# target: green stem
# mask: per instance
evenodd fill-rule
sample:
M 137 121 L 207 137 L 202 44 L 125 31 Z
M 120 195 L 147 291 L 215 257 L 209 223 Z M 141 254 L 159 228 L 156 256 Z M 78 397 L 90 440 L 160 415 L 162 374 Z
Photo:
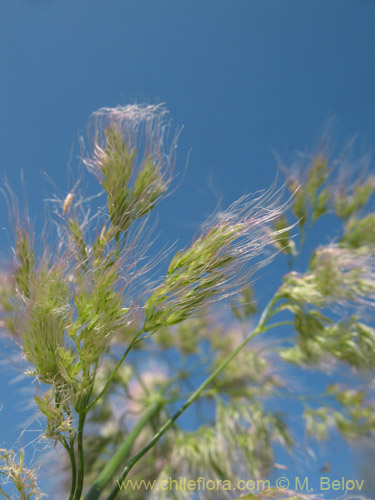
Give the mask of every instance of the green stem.
M 84 464 L 83 441 L 83 433 L 84 425 L 86 417 L 86 412 L 79 414 L 78 428 L 77 437 L 77 447 L 78 467 L 77 480 L 76 484 L 76 488 L 73 500 L 80 500 L 82 492 L 83 487 L 84 475 Z
M 24 490 L 23 486 L 18 487 L 16 484 L 16 487 L 20 495 L 20 500 L 27 500 L 26 494 Z
M 95 482 L 87 494 L 84 500 L 97 500 L 107 483 L 112 478 L 120 464 L 129 453 L 134 442 L 137 437 L 142 430 L 155 415 L 159 411 L 162 406 L 162 400 L 157 399 L 149 408 L 145 414 L 140 419 L 132 430 L 127 436 L 125 440 L 103 469 Z
M 71 440 L 71 444 L 69 445 L 66 441 L 65 439 L 61 441 L 61 442 L 68 454 L 70 459 L 71 465 L 72 476 L 71 481 L 71 489 L 69 497 L 69 500 L 73 500 L 76 486 L 76 462 L 74 453 L 73 440 Z
M 266 326 L 264 326 L 263 331 L 266 331 L 277 327 L 284 326 L 292 326 L 294 325 L 294 321 L 279 321 L 281 322 L 276 322 Z
M 144 330 L 142 329 L 141 331 L 137 333 L 133 339 L 131 341 L 128 347 L 121 358 L 117 364 L 115 368 L 107 380 L 105 385 L 98 395 L 87 407 L 86 413 L 88 413 L 103 395 L 106 391 L 109 385 L 115 376 L 125 359 L 134 345 L 141 334 L 142 334 Z
M 255 330 L 244 339 L 233 352 L 229 354 L 223 361 L 199 387 L 192 393 L 188 399 L 172 417 L 164 424 L 147 445 L 130 460 L 123 470 L 113 489 L 106 500 L 114 500 L 121 489 L 121 485 L 131 469 L 160 439 L 165 433 L 174 423 L 183 412 L 194 402 L 199 398 L 202 393 L 218 375 L 222 372 L 244 347 L 249 341 L 259 334 L 269 329 L 264 325 L 273 315 L 273 308 L 278 300 L 278 297 L 274 297 L 267 305 L 262 314 Z
M 190 396 L 191 393 L 184 393 L 186 394 L 181 394 L 178 396 L 163 400 L 164 404 L 168 404 L 175 403 L 179 401 L 183 400 Z M 216 389 L 211 389 L 204 392 L 200 395 L 201 398 L 206 397 L 214 397 L 218 394 Z
M 5 493 L 1 487 L 0 485 L 0 492 L 4 497 L 5 498 L 8 500 L 10 500 L 10 497 Z

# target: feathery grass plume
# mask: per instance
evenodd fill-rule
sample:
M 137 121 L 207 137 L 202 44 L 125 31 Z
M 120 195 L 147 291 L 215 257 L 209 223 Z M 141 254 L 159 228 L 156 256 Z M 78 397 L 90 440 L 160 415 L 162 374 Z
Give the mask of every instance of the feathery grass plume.
M 277 295 L 278 299 L 287 299 L 279 308 L 289 310 L 295 315 L 294 326 L 299 335 L 296 345 L 281 352 L 281 357 L 289 362 L 299 364 L 319 364 L 328 359 L 335 359 L 347 363 L 357 369 L 373 369 L 375 356 L 375 330 L 357 317 L 350 312 L 363 312 L 369 310 L 371 314 L 375 303 L 375 256 L 359 250 L 343 248 L 335 245 L 318 248 L 312 257 L 308 271 L 304 275 L 293 272 L 287 275 Z M 340 313 L 340 321 L 336 322 L 330 317 L 325 316 L 320 310 L 311 309 L 311 305 L 323 310 L 330 306 L 331 311 Z M 338 306 L 337 312 L 331 306 Z
M 286 298 L 300 304 L 306 303 L 321 307 L 335 303 L 342 305 L 354 305 L 373 306 L 375 302 L 375 256 L 370 253 L 365 253 L 360 249 L 350 249 L 331 244 L 325 247 L 318 248 L 313 255 L 307 273 L 303 274 L 292 272 L 287 275 L 281 288 L 278 293 L 279 298 Z
M 24 450 L 20 449 L 19 458 L 13 450 L 0 449 L 0 464 L 1 462 L 0 475 L 3 477 L 1 482 L 5 487 L 6 483 L 12 482 L 19 495 L 18 498 L 28 500 L 32 498 L 35 500 L 40 500 L 45 496 L 37 486 L 36 471 L 25 467 L 24 461 L 25 457 Z M 9 500 L 14 497 L 5 493 L 0 485 L 0 492 L 3 497 Z
M 374 176 L 368 175 L 369 156 L 357 158 L 355 154 L 355 138 L 349 141 L 336 157 L 332 157 L 332 148 L 325 133 L 312 154 L 298 153 L 290 166 L 286 167 L 279 159 L 279 165 L 286 175 L 287 184 L 291 192 L 295 192 L 297 185 L 301 186 L 295 196 L 292 210 L 299 222 L 302 229 L 310 217 L 312 223 L 332 207 L 338 217 L 345 219 L 362 210 L 369 200 L 375 189 Z
M 99 180 L 107 194 L 108 211 L 112 224 L 116 231 L 126 232 L 132 222 L 151 211 L 160 200 L 170 184 L 174 164 L 178 133 L 173 137 L 168 145 L 168 137 L 170 129 L 170 124 L 166 119 L 167 111 L 163 104 L 157 105 L 131 105 L 113 108 L 102 108 L 93 114 L 90 125 L 93 129 L 93 143 L 91 157 L 83 160 L 87 167 Z
M 18 201 L 7 182 L 5 185 L 6 190 L 1 190 L 5 198 L 8 208 L 10 223 L 13 230 L 15 245 L 14 251 L 15 271 L 13 275 L 15 292 L 20 296 L 27 299 L 29 295 L 29 288 L 30 280 L 32 276 L 35 264 L 34 236 L 34 232 L 29 219 L 27 208 L 21 215 Z
M 29 288 L 30 284 L 30 280 L 35 263 L 35 257 L 30 235 L 30 233 L 25 229 L 18 228 L 16 238 L 16 253 L 18 260 L 17 270 L 15 276 L 17 291 L 27 297 L 29 297 L 30 292 Z
M 375 437 L 375 412 L 374 403 L 371 399 L 367 397 L 365 392 L 352 389 L 346 389 L 338 384 L 327 387 L 327 393 L 332 394 L 335 398 L 342 406 L 344 411 L 338 412 L 335 418 L 336 425 L 339 431 L 348 439 L 355 439 L 360 436 L 371 437 Z
M 187 479 L 201 477 L 216 482 L 219 486 L 213 490 L 205 489 L 195 491 L 197 498 L 224 500 L 233 496 L 232 487 L 241 479 L 261 479 L 266 478 L 274 462 L 274 455 L 272 444 L 273 439 L 281 440 L 285 444 L 285 439 L 289 439 L 280 419 L 273 414 L 267 414 L 259 403 L 251 403 L 243 401 L 232 404 L 225 404 L 219 400 L 217 407 L 217 417 L 214 426 L 203 425 L 197 431 L 191 432 L 177 431 L 173 440 L 173 447 L 171 455 L 165 466 L 158 476 L 158 484 L 167 477 L 186 477 Z M 176 489 L 165 494 L 165 499 L 185 500 L 190 498 L 192 492 Z M 161 489 L 156 486 L 151 495 L 152 500 L 160 498 L 158 493 Z
M 0 188 L 0 190 L 4 197 L 8 208 L 8 213 L 15 243 L 13 251 L 14 253 L 14 268 L 12 269 L 11 284 L 14 294 L 17 294 L 21 300 L 27 299 L 29 295 L 29 283 L 32 276 L 35 265 L 34 234 L 33 228 L 29 218 L 27 208 L 21 209 L 17 198 L 7 182 L 5 182 L 5 188 Z
M 330 192 L 327 186 L 324 185 L 328 178 L 330 173 L 330 167 L 328 163 L 328 156 L 326 148 L 319 148 L 317 153 L 308 157 L 308 162 L 306 166 L 300 157 L 290 168 L 286 168 L 280 161 L 279 165 L 286 175 L 286 182 L 289 189 L 294 196 L 292 204 L 292 211 L 294 215 L 299 221 L 300 229 L 303 229 L 311 213 L 312 222 L 322 215 L 327 212 L 330 198 Z
M 69 408 L 69 401 L 73 393 L 75 378 L 77 373 L 76 354 L 66 337 L 65 332 L 70 319 L 72 295 L 69 282 L 67 278 L 71 265 L 68 254 L 63 252 L 63 247 L 59 239 L 53 258 L 45 243 L 39 251 L 34 249 L 33 233 L 26 211 L 22 219 L 21 218 L 16 198 L 8 187 L 9 197 L 7 199 L 14 225 L 15 251 L 15 263 L 7 283 L 7 305 L 12 317 L 8 319 L 9 329 L 17 338 L 25 358 L 32 366 L 27 373 L 34 376 L 38 381 L 53 386 L 42 396 L 33 396 L 41 412 L 47 417 L 47 429 L 46 436 L 56 440 L 64 432 L 72 433 L 71 420 L 71 412 Z
M 83 372 L 89 379 L 93 380 L 100 361 L 105 353 L 107 347 L 116 333 L 120 335 L 121 331 L 138 321 L 138 309 L 135 303 L 136 299 L 135 295 L 139 292 L 139 280 L 143 280 L 150 268 L 154 265 L 154 261 L 148 261 L 145 265 L 141 263 L 150 245 L 143 224 L 131 229 L 128 235 L 128 239 L 119 252 L 117 247 L 111 246 L 108 242 L 103 231 L 95 241 L 92 247 L 86 246 L 86 252 L 88 259 L 83 272 L 76 272 L 72 280 L 72 285 L 74 296 L 75 313 L 67 330 L 70 337 L 74 342 L 80 357 Z
M 14 322 L 14 318 L 15 306 L 14 302 L 15 288 L 14 277 L 11 271 L 0 270 L 0 334 L 3 329 L 5 333 L 6 332 L 13 334 L 15 333 Z
M 292 440 L 288 433 L 285 423 L 278 414 L 266 411 L 260 402 L 249 402 L 245 399 L 227 404 L 219 402 L 217 410 L 217 420 L 216 424 L 218 437 L 226 457 L 231 464 L 232 471 L 237 478 L 240 476 L 247 477 L 250 473 L 252 477 L 261 479 L 267 476 L 274 463 L 274 453 L 272 442 L 277 441 L 288 447 L 292 445 Z
M 112 268 L 100 270 L 82 278 L 75 286 L 74 302 L 77 314 L 77 318 L 71 325 L 68 331 L 69 335 L 75 342 L 82 361 L 89 368 L 98 361 L 116 328 L 125 323 L 125 314 L 129 311 L 122 306 L 122 298 L 115 288 L 118 281 L 118 276 L 117 269 Z
M 332 203 L 335 214 L 342 219 L 345 220 L 354 215 L 358 215 L 368 203 L 375 191 L 375 179 L 374 175 L 369 174 L 371 160 L 370 155 L 366 155 L 358 156 L 355 151 L 356 137 L 349 141 L 340 156 L 335 162 L 337 166 L 337 172 L 335 177 L 331 183 Z
M 374 405 L 365 400 L 365 392 L 341 388 L 337 385 L 332 385 L 327 388 L 327 395 L 333 395 L 335 399 L 341 406 L 339 410 L 327 407 L 321 407 L 314 409 L 306 409 L 304 413 L 304 417 L 306 424 L 306 429 L 309 434 L 319 439 L 325 439 L 329 438 L 329 432 L 332 428 L 336 428 L 347 440 L 357 440 L 361 438 L 373 438 L 375 434 L 375 418 Z
M 71 217 L 67 221 L 67 230 L 68 228 L 67 236 L 70 246 L 71 251 L 78 265 L 77 272 L 80 268 L 84 268 L 87 264 L 89 259 L 88 251 L 84 236 L 83 228 L 84 224 L 80 224 L 77 218 Z
M 375 366 L 375 330 L 354 318 L 348 321 L 340 321 L 334 324 L 317 311 L 306 313 L 300 311 L 295 318 L 295 329 L 300 334 L 295 347 L 283 350 L 280 356 L 288 362 L 296 364 L 321 364 L 329 358 L 333 358 L 346 363 L 359 370 L 373 370 Z
M 247 262 L 262 255 L 264 249 L 275 241 L 287 228 L 277 232 L 267 227 L 286 210 L 288 204 L 280 202 L 281 192 L 272 189 L 257 197 L 245 196 L 234 203 L 224 212 L 219 213 L 208 220 L 189 247 L 176 253 L 169 266 L 165 280 L 153 293 L 145 303 L 145 330 L 151 331 L 163 326 L 175 324 L 184 320 L 204 302 L 223 299 L 236 293 L 247 284 L 254 272 L 269 262 L 273 255 L 254 262 L 251 269 L 245 271 L 244 267 Z
M 50 266 L 48 262 L 42 262 L 35 271 L 29 287 L 29 298 L 26 303 L 24 311 L 17 326 L 19 333 L 23 340 L 23 350 L 27 358 L 34 366 L 36 370 L 36 374 L 41 381 L 50 384 L 60 383 L 64 376 L 64 361 L 65 353 L 70 351 L 64 339 L 64 332 L 69 320 L 71 295 L 68 285 L 64 277 L 64 270 L 61 265 L 54 265 Z
M 364 304 L 375 305 L 375 256 L 361 250 L 350 250 L 334 245 L 330 245 L 319 249 L 312 256 L 310 267 L 315 276 L 317 285 L 321 292 L 325 297 L 329 296 L 336 297 L 338 301 L 347 300 L 357 303 Z
M 370 175 L 363 183 L 355 179 L 350 188 L 343 183 L 340 178 L 336 180 L 338 184 L 333 191 L 333 204 L 336 215 L 343 219 L 348 219 L 359 212 L 365 207 L 375 190 L 375 176 Z
M 355 249 L 367 246 L 370 252 L 375 253 L 375 213 L 373 212 L 361 218 L 357 216 L 350 217 L 345 226 L 345 233 L 339 242 Z
M 15 329 L 21 340 L 23 352 L 28 360 L 35 368 L 34 373 L 40 381 L 58 387 L 58 392 L 65 391 L 67 386 L 74 390 L 92 380 L 90 368 L 98 362 L 113 333 L 115 327 L 123 323 L 125 309 L 119 291 L 119 281 L 118 268 L 128 254 L 127 249 L 114 260 L 114 250 L 107 250 L 105 240 L 99 242 L 95 248 L 98 252 L 98 246 L 103 254 L 91 256 L 94 252 L 84 239 L 82 226 L 73 223 L 73 218 L 68 221 L 69 237 L 65 239 L 60 227 L 57 253 L 52 260 L 51 252 L 45 243 L 41 256 L 36 259 L 29 234 L 22 226 L 17 216 L 15 243 L 17 266 L 14 274 L 15 288 L 21 302 L 16 317 Z M 134 279 L 135 271 L 129 277 L 129 283 Z M 135 267 L 137 259 L 133 258 L 132 266 Z M 90 257 L 93 265 L 88 267 Z

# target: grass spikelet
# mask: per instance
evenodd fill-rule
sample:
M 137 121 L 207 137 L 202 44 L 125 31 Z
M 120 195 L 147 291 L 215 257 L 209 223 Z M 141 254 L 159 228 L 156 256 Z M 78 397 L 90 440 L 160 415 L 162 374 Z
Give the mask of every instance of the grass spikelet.
M 45 496 L 40 490 L 37 485 L 36 475 L 36 471 L 32 469 L 26 468 L 24 463 L 25 459 L 24 449 L 20 451 L 19 456 L 12 450 L 0 449 L 1 474 L 6 478 L 2 480 L 3 484 L 6 482 L 12 482 L 19 495 L 19 499 L 29 499 L 34 498 L 34 500 L 40 500 Z M 12 498 L 6 494 L 0 486 L 0 492 L 4 498 L 8 499 Z
M 171 139 L 169 147 L 167 144 L 170 125 L 165 119 L 167 111 L 163 105 L 130 105 L 125 107 L 109 108 L 102 108 L 92 115 L 90 124 L 93 130 L 93 141 L 91 157 L 84 160 L 87 167 L 99 180 L 107 194 L 108 210 L 112 225 L 119 231 L 127 231 L 132 222 L 148 213 L 154 208 L 168 188 L 173 170 L 178 133 Z
M 126 325 L 125 317 L 128 310 L 122 306 L 122 297 L 116 290 L 116 285 L 118 281 L 118 274 L 115 268 L 100 269 L 79 280 L 75 287 L 74 301 L 77 317 L 69 329 L 69 334 L 75 343 L 79 352 L 82 363 L 88 369 L 98 362 L 116 329 L 120 326 Z
M 162 326 L 175 324 L 185 319 L 196 309 L 206 301 L 219 300 L 234 294 L 244 287 L 253 273 L 268 262 L 272 256 L 256 260 L 250 268 L 243 272 L 244 265 L 251 260 L 261 256 L 265 248 L 272 243 L 289 227 L 277 232 L 270 229 L 269 225 L 283 213 L 287 205 L 280 203 L 280 192 L 270 191 L 256 198 L 244 197 L 231 205 L 227 211 L 222 212 L 208 220 L 190 246 L 184 250 L 177 252 L 170 263 L 164 283 L 157 288 L 145 304 L 146 323 L 145 330 L 152 330 Z
M 41 381 L 52 385 L 61 375 L 60 356 L 64 346 L 64 332 L 70 313 L 70 290 L 63 276 L 63 270 L 55 266 L 49 267 L 46 263 L 42 263 L 39 269 L 35 272 L 30 289 L 30 296 L 18 327 L 23 339 L 23 349 L 27 358 L 35 367 Z
M 346 306 L 350 304 L 356 306 L 373 306 L 375 302 L 375 259 L 371 253 L 364 253 L 360 250 L 344 248 L 336 245 L 329 245 L 317 249 L 311 260 L 308 272 L 303 275 L 293 272 L 287 276 L 279 293 L 299 303 L 305 302 L 320 307 L 334 303 Z

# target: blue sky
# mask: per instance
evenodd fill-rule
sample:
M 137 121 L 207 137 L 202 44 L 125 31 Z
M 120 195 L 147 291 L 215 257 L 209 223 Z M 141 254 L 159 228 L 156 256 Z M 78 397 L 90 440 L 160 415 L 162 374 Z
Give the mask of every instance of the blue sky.
M 43 180 L 40 171 L 48 172 L 63 197 L 70 188 L 66 168 L 79 133 L 83 132 L 89 114 L 100 107 L 135 102 L 165 102 L 175 124 L 184 127 L 180 138 L 176 171 L 182 173 L 188 163 L 181 188 L 160 207 L 161 228 L 165 239 L 187 241 L 200 223 L 221 202 L 225 206 L 243 194 L 268 187 L 276 173 L 275 151 L 287 162 L 296 149 L 309 150 L 316 142 L 325 123 L 335 117 L 334 139 L 340 146 L 346 138 L 359 134 L 359 148 L 364 152 L 375 149 L 375 71 L 374 58 L 375 36 L 375 2 L 371 0 L 168 0 L 2 0 L 0 7 L 0 124 L 1 178 L 5 177 L 21 197 L 20 170 L 24 170 L 30 213 L 39 221 L 43 214 L 43 200 L 53 194 L 54 188 Z M 20 411 L 15 418 L 13 409 L 20 406 L 16 392 L 6 384 L 0 388 L 0 428 L 10 430 L 0 438 L 0 445 L 11 445 L 18 432 L 12 423 L 23 420 Z M 7 257 L 8 235 L 4 229 L 0 233 L 0 258 Z M 0 228 L 8 226 L 6 204 L 0 199 Z M 78 163 L 76 146 L 71 163 L 73 172 Z

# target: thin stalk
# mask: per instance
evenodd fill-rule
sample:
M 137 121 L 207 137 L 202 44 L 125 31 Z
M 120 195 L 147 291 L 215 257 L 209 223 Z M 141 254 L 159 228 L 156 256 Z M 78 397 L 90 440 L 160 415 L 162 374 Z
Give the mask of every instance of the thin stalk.
M 267 305 L 262 314 L 255 330 L 242 341 L 235 350 L 230 353 L 223 361 L 199 387 L 192 393 L 188 399 L 173 416 L 168 419 L 167 421 L 154 436 L 147 445 L 130 460 L 123 470 L 110 494 L 106 500 L 111 500 L 115 499 L 121 488 L 123 482 L 131 469 L 161 438 L 187 408 L 200 397 L 203 392 L 210 384 L 229 364 L 237 355 L 249 341 L 259 334 L 266 330 L 265 324 L 273 315 L 273 308 L 279 298 L 274 297 Z
M 16 485 L 16 487 L 20 495 L 20 500 L 28 500 L 26 496 L 26 494 L 22 485 L 20 488 Z M 21 488 L 23 489 L 20 489 Z
M 71 464 L 72 477 L 71 478 L 71 488 L 69 498 L 68 500 L 73 500 L 76 486 L 76 474 L 77 472 L 76 463 L 73 445 L 74 440 L 71 440 L 71 445 L 68 444 L 65 439 L 61 441 L 62 444 L 66 450 L 69 456 Z
M 4 497 L 5 498 L 8 500 L 10 500 L 10 497 L 5 493 L 1 487 L 0 485 L 0 492 Z
M 157 399 L 149 408 L 145 414 L 140 419 L 132 430 L 127 436 L 122 444 L 103 469 L 95 482 L 85 497 L 85 500 L 97 500 L 106 485 L 113 476 L 121 463 L 129 453 L 134 442 L 137 437 L 142 430 L 162 407 L 162 400 Z
M 163 400 L 164 404 L 168 404 L 175 403 L 182 400 L 186 399 L 192 393 L 185 393 L 173 398 Z M 206 397 L 214 397 L 218 394 L 216 389 L 209 389 L 208 391 L 202 392 L 200 396 L 201 398 Z
M 119 369 L 127 356 L 139 337 L 143 332 L 143 328 L 141 331 L 137 333 L 130 343 L 128 347 L 121 358 L 117 364 L 115 368 L 107 380 L 105 385 L 98 395 L 87 407 L 86 413 L 88 413 L 103 395 L 106 391 L 110 383 L 113 379 Z
M 84 464 L 83 441 L 83 433 L 84 425 L 86 417 L 86 412 L 84 412 L 79 414 L 78 428 L 77 437 L 77 447 L 78 467 L 77 480 L 76 484 L 76 488 L 73 500 L 80 500 L 82 492 L 83 487 L 84 475 Z
M 281 322 L 276 322 L 266 326 L 264 326 L 263 331 L 267 331 L 274 328 L 282 326 L 292 326 L 294 325 L 294 321 L 279 321 Z
M 60 442 L 68 453 L 71 465 L 71 488 L 68 500 L 73 500 L 76 486 L 76 474 L 77 470 L 76 463 L 74 448 L 75 435 L 70 438 L 68 443 L 65 437 L 59 440 Z M 60 390 L 58 390 L 55 397 L 56 405 L 60 407 L 62 399 Z M 67 411 L 69 416 L 73 415 L 72 414 L 69 408 L 64 410 Z

